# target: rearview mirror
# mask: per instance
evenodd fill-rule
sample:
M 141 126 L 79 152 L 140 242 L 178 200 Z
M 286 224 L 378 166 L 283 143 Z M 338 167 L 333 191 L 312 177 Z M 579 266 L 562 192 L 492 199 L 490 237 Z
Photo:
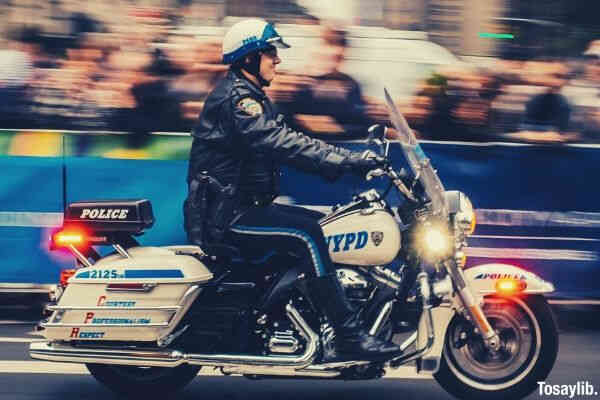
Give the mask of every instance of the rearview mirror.
M 368 128 L 368 139 L 369 143 L 374 143 L 380 145 L 381 145 L 381 140 L 385 138 L 386 131 L 387 129 L 388 128 L 383 125 L 378 124 L 374 124 Z
M 369 145 L 376 144 L 380 149 L 382 154 L 387 158 L 389 150 L 389 143 L 386 139 L 387 126 L 379 124 L 375 124 L 368 128 L 368 132 L 367 143 Z

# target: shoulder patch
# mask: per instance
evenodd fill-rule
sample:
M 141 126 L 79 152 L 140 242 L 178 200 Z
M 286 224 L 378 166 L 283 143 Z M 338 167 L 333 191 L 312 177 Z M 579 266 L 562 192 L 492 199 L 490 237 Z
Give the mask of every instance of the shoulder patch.
M 237 103 L 237 107 L 249 115 L 254 116 L 258 115 L 263 114 L 263 109 L 262 105 L 258 101 L 251 97 L 245 97 Z

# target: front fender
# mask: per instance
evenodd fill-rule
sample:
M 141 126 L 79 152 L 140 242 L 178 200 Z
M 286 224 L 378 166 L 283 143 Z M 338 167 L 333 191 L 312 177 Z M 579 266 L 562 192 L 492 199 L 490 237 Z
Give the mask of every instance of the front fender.
M 555 289 L 553 284 L 544 280 L 535 274 L 515 266 L 507 264 L 493 263 L 489 264 L 483 264 L 464 270 L 465 278 L 474 292 L 481 295 L 486 295 L 496 293 L 495 284 L 498 279 L 507 278 L 522 280 L 526 282 L 527 286 L 522 293 L 529 294 L 541 294 L 553 292 Z
M 464 276 L 467 283 L 472 290 L 474 295 L 483 301 L 483 296 L 490 295 L 496 293 L 495 285 L 497 280 L 503 278 L 510 278 L 524 280 L 527 284 L 527 288 L 521 293 L 530 294 L 541 294 L 553 292 L 555 290 L 553 284 L 542 279 L 535 274 L 512 265 L 496 263 L 491 264 L 483 264 L 464 270 Z M 443 350 L 444 343 L 448 326 L 452 318 L 455 314 L 455 309 L 461 307 L 455 298 L 454 308 L 446 307 L 437 307 L 432 310 L 434 313 L 433 317 L 434 323 L 435 339 L 434 344 L 429 352 L 421 359 L 417 363 L 417 372 L 420 374 L 433 374 L 438 371 Z M 420 322 L 419 329 L 419 346 L 422 347 L 425 334 L 425 329 Z

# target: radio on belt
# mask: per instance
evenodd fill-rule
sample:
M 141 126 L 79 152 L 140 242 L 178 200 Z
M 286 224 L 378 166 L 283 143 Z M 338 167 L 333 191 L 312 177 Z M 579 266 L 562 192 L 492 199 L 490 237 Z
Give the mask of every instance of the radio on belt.
M 65 211 L 64 226 L 71 225 L 84 225 L 86 228 L 98 233 L 118 233 L 120 232 L 138 235 L 142 233 L 153 225 L 154 219 L 151 203 L 148 199 L 137 199 L 135 200 L 99 200 L 70 203 Z

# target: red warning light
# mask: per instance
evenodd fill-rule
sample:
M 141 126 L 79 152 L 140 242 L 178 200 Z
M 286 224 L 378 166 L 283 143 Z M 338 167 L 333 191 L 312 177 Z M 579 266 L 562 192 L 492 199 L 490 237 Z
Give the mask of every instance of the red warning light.
M 519 293 L 525 290 L 528 284 L 523 280 L 509 279 L 498 279 L 495 284 L 496 292 L 503 295 L 511 295 Z
M 52 244 L 52 248 L 62 248 L 70 246 L 81 247 L 87 245 L 88 240 L 86 233 L 83 229 L 74 227 L 70 227 L 68 228 L 64 228 L 60 230 L 53 234 L 51 240 Z

